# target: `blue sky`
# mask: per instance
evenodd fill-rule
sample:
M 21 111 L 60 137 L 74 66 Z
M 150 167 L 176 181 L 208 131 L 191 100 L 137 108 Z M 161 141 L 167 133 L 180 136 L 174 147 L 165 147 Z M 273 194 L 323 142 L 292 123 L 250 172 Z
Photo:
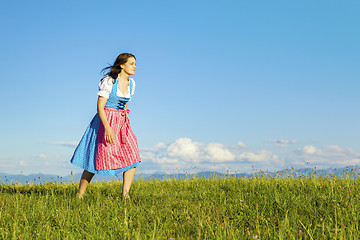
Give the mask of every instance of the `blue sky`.
M 29 174 L 37 172 L 62 175 L 82 170 L 68 163 L 77 144 L 96 111 L 97 92 L 101 69 L 112 63 L 120 52 L 131 52 L 137 56 L 136 92 L 129 106 L 132 127 L 138 139 L 142 161 L 138 173 L 193 171 L 209 170 L 241 172 L 254 168 L 268 170 L 283 169 L 287 167 L 336 167 L 360 164 L 359 66 L 360 62 L 359 1 L 326 1 L 81 1 L 6 1 L 1 3 L 0 12 L 1 39 L 0 74 L 2 88 L 1 105 L 0 172 Z

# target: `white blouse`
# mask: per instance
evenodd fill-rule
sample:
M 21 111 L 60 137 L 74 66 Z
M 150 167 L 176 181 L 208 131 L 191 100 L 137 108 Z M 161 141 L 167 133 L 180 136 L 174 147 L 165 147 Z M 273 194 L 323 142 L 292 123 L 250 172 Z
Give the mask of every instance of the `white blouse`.
M 99 84 L 99 89 L 98 96 L 103 96 L 101 97 L 109 98 L 109 96 L 111 92 L 113 84 L 113 78 L 109 76 L 107 76 L 103 78 Z M 128 87 L 128 92 L 126 96 L 123 95 L 120 89 L 120 85 L 118 84 L 117 92 L 116 95 L 120 97 L 132 98 L 129 96 L 134 94 L 135 86 L 135 81 L 131 78 L 128 79 L 131 81 L 132 81 L 132 91 L 130 94 L 130 83 Z

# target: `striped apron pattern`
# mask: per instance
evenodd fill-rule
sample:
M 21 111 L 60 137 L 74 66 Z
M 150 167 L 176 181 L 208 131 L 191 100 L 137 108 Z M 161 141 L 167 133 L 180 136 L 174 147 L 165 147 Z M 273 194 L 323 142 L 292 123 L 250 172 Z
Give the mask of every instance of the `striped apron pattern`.
M 131 128 L 128 116 L 129 110 L 117 110 L 113 108 L 104 107 L 105 113 L 109 123 L 115 135 L 114 142 L 110 144 L 111 143 L 106 142 L 104 136 L 105 130 L 103 124 L 100 125 L 97 141 L 97 146 L 96 169 L 101 170 L 107 170 L 121 168 L 135 163 L 140 161 L 139 151 L 136 137 Z

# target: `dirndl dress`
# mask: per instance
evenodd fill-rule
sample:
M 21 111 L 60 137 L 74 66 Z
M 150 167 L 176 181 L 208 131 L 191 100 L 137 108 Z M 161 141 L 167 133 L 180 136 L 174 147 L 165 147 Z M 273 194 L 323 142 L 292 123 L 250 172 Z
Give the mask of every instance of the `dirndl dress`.
M 96 114 L 87 128 L 72 157 L 70 162 L 75 165 L 95 174 L 113 176 L 138 166 L 141 161 L 137 141 L 137 139 L 130 126 L 128 115 L 130 111 L 124 109 L 126 104 L 131 98 L 117 96 L 118 80 L 114 79 L 113 85 L 104 109 L 108 121 L 115 135 L 114 143 L 110 144 L 105 141 L 104 136 L 105 129 L 98 114 Z M 130 93 L 134 89 L 132 78 L 129 83 L 130 87 Z

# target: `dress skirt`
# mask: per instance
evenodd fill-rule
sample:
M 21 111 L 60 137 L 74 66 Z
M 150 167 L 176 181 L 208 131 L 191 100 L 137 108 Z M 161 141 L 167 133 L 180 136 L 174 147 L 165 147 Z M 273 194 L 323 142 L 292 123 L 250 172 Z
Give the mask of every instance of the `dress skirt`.
M 104 109 L 108 121 L 115 135 L 114 142 L 111 144 L 104 141 L 104 127 L 98 114 L 95 115 L 85 132 L 72 157 L 71 163 L 92 173 L 102 175 L 113 176 L 138 166 L 141 161 L 136 137 L 131 129 L 128 117 L 129 110 L 118 110 L 113 108 L 105 107 Z

